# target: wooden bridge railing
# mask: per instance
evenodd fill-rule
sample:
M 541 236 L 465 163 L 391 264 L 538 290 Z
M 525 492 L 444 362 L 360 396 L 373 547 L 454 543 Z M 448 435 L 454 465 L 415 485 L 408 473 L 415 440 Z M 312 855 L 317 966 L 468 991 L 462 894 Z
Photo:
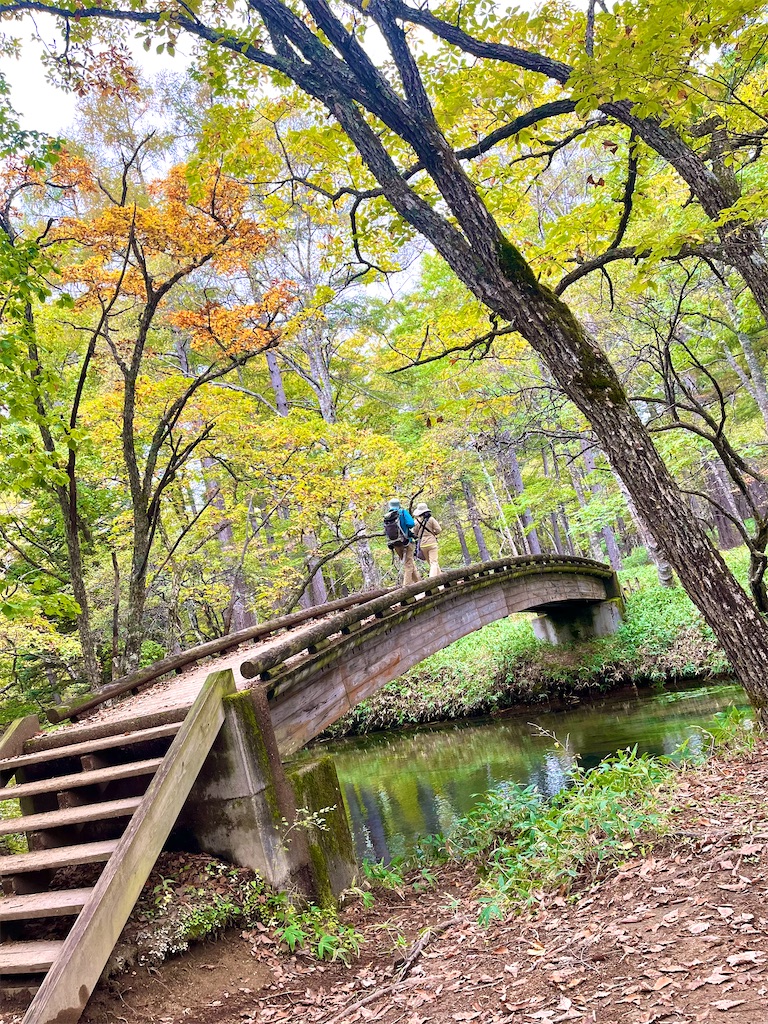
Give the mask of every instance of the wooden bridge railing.
M 46 709 L 46 716 L 53 725 L 68 719 L 76 720 L 79 716 L 114 698 L 129 692 L 135 692 L 166 675 L 180 670 L 207 658 L 226 653 L 246 643 L 264 639 L 276 633 L 290 629 L 303 622 L 333 614 L 391 592 L 391 590 L 381 589 L 351 596 L 280 617 L 227 635 L 169 656 L 141 669 L 120 678 L 104 688 L 97 694 L 69 706 L 56 706 Z
M 320 620 L 312 627 L 276 645 L 267 652 L 243 663 L 240 670 L 245 678 L 267 680 L 271 670 L 288 659 L 304 653 L 314 654 L 335 635 L 349 633 L 371 618 L 382 618 L 389 610 L 431 599 L 436 592 L 458 587 L 484 577 L 554 571 L 578 571 L 608 579 L 616 577 L 610 566 L 592 559 L 573 556 L 531 555 L 479 563 L 446 572 L 437 577 L 399 588 L 363 593 L 272 620 L 186 650 L 124 677 L 92 697 L 71 706 L 47 708 L 46 715 L 54 725 L 68 718 L 74 720 L 109 700 L 129 692 L 135 692 L 166 675 L 205 659 L 233 650 L 245 643 L 263 639 L 314 619 Z M 612 596 L 621 596 L 618 590 Z
M 551 555 L 535 555 L 477 563 L 465 568 L 448 571 L 438 576 L 387 593 L 323 621 L 293 637 L 289 637 L 262 654 L 246 661 L 239 667 L 244 678 L 268 681 L 272 675 L 271 670 L 304 653 L 314 655 L 326 649 L 332 637 L 338 634 L 347 635 L 357 630 L 366 620 L 386 618 L 387 614 L 404 606 L 432 603 L 437 592 L 446 592 L 489 578 L 510 578 L 550 571 L 557 572 L 579 572 L 609 580 L 615 579 L 615 573 L 610 566 L 592 559 Z M 615 595 L 610 587 L 606 588 L 609 596 L 621 596 L 617 584 Z

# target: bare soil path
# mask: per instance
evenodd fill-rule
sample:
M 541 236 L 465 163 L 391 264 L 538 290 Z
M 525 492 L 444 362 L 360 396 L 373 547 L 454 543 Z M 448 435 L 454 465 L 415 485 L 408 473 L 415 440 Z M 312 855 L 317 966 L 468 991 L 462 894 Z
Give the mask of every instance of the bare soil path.
M 354 900 L 341 916 L 366 936 L 361 956 L 352 966 L 318 963 L 307 956 L 280 953 L 267 930 L 238 933 L 207 943 L 151 972 L 127 973 L 96 990 L 83 1019 L 86 1024 L 275 1024 L 292 1021 L 320 1024 L 372 1021 L 400 1024 L 476 1021 L 481 1024 L 572 1021 L 581 1024 L 673 1024 L 700 1021 L 758 1024 L 768 1018 L 768 743 L 762 741 L 754 753 L 683 774 L 672 837 L 606 877 L 587 878 L 575 898 L 567 900 L 556 893 L 545 896 L 537 912 L 513 917 L 486 930 L 477 924 L 476 877 L 470 868 L 451 866 L 439 872 L 436 884 L 424 891 L 379 892 L 371 909 Z M 414 950 L 427 927 L 447 926 L 419 949 L 407 977 L 399 981 L 406 949 Z

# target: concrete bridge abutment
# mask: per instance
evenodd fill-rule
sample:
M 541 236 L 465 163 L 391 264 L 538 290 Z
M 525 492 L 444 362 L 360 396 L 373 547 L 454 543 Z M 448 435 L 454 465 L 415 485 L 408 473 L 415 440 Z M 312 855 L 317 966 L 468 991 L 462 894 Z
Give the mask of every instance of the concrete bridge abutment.
M 533 632 L 538 640 L 557 646 L 608 636 L 616 632 L 623 620 L 623 601 L 619 599 L 610 599 L 599 603 L 548 609 L 539 613 L 532 621 Z
M 334 764 L 329 757 L 287 768 L 282 763 L 271 721 L 266 695 L 261 687 L 227 696 L 224 700 L 225 720 L 178 821 L 183 834 L 199 850 L 253 870 L 274 889 L 301 898 L 309 897 L 328 906 L 353 882 L 357 862 Z

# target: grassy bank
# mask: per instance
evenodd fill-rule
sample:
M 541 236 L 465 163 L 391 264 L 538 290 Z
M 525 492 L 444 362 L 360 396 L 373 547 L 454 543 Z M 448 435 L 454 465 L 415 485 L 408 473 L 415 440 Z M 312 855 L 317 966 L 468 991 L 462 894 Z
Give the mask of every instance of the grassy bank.
M 395 680 L 334 725 L 329 733 L 338 736 L 494 713 L 510 707 L 598 695 L 625 684 L 644 685 L 696 676 L 717 676 L 728 672 L 729 666 L 712 633 L 681 587 L 661 588 L 653 565 L 645 565 L 624 575 L 632 590 L 627 592 L 626 620 L 614 636 L 557 648 L 537 641 L 528 618 L 521 615 L 500 621 L 462 639 Z M 747 554 L 740 548 L 725 557 L 741 582 L 746 578 Z

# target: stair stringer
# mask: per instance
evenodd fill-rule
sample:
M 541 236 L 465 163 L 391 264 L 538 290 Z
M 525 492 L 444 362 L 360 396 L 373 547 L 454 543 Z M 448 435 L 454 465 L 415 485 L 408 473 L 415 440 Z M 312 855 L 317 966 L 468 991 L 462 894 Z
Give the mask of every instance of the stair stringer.
M 76 1024 L 179 814 L 224 721 L 223 697 L 236 689 L 232 671 L 228 669 L 211 673 L 185 719 L 117 846 L 106 865 L 88 901 L 78 916 L 59 953 L 23 1018 L 23 1024 Z

